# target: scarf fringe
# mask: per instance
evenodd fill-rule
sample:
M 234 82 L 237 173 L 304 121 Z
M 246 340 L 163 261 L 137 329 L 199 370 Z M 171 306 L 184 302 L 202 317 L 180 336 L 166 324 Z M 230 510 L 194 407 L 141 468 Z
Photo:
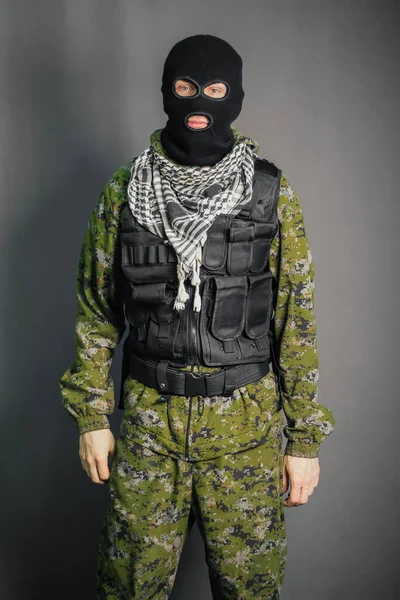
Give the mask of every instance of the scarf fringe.
M 199 246 L 196 251 L 191 280 L 191 284 L 195 287 L 195 294 L 193 304 L 193 310 L 200 313 L 201 307 L 201 298 L 199 290 L 200 282 L 200 269 L 202 258 L 202 248 Z M 184 309 L 187 301 L 190 296 L 185 288 L 185 273 L 181 263 L 178 262 L 177 268 L 177 272 L 179 284 L 178 291 L 174 304 L 174 308 L 180 311 Z
M 177 272 L 179 284 L 178 291 L 174 304 L 174 308 L 178 310 L 183 310 L 188 299 L 190 295 L 186 291 L 185 287 L 184 282 L 185 277 L 183 269 L 179 261 L 177 267 Z

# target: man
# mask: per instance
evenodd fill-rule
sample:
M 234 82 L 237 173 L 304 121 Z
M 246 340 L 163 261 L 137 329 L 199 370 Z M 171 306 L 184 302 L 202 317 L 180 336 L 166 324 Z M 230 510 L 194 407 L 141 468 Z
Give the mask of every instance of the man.
M 76 422 L 80 436 L 80 458 L 89 477 L 98 484 L 109 481 L 110 496 L 98 549 L 98 599 L 167 599 L 172 589 L 182 547 L 195 519 L 203 536 L 213 598 L 278 599 L 285 569 L 286 547 L 284 507 L 305 505 L 319 481 L 319 444 L 332 432 L 335 422 L 331 410 L 317 402 L 318 364 L 314 310 L 314 269 L 299 202 L 285 175 L 272 163 L 257 156 L 258 144 L 231 125 L 241 111 L 243 96 L 241 57 L 228 43 L 212 35 L 194 35 L 175 44 L 164 64 L 162 92 L 167 126 L 152 133 L 150 148 L 117 170 L 104 190 L 90 218 L 80 256 L 77 289 L 76 359 L 60 380 L 63 403 Z M 114 352 L 125 331 L 125 317 L 130 327 L 124 346 L 120 407 L 125 409 L 116 445 L 107 418 L 114 410 L 114 387 L 109 373 Z M 288 419 L 283 431 L 288 440 L 283 453 L 281 408 Z M 107 466 L 109 452 L 113 457 L 111 475 Z M 282 500 L 290 482 L 290 496 Z

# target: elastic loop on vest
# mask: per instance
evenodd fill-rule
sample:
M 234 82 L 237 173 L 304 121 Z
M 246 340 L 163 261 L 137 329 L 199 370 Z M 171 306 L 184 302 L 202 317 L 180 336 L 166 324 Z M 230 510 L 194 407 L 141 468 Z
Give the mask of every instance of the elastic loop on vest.
M 143 264 L 146 262 L 145 259 L 145 253 L 146 247 L 142 246 L 134 246 L 133 249 L 133 262 L 136 264 Z

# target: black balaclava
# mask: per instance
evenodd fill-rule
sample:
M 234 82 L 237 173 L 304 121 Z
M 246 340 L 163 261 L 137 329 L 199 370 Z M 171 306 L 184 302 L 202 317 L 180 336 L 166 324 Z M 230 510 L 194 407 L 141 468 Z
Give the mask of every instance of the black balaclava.
M 230 126 L 240 113 L 244 96 L 242 85 L 242 58 L 230 44 L 222 39 L 208 34 L 199 34 L 184 39 L 173 46 L 165 61 L 162 79 L 163 108 L 169 118 L 161 134 L 161 143 L 169 158 L 182 165 L 213 165 L 222 159 L 231 149 L 234 143 L 234 136 Z M 195 84 L 198 90 L 195 96 L 180 96 L 175 93 L 174 82 L 179 79 L 188 80 Z M 214 82 L 224 82 L 227 87 L 227 93 L 223 98 L 215 99 L 203 94 L 201 89 Z M 189 128 L 186 124 L 186 118 L 192 114 L 205 114 L 210 120 L 206 128 L 195 130 Z

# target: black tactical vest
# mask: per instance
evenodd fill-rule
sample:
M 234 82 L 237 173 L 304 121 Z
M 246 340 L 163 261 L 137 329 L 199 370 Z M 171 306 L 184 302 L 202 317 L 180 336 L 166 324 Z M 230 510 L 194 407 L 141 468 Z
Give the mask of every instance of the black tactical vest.
M 256 158 L 254 175 L 252 200 L 236 215 L 222 214 L 217 217 L 208 231 L 203 251 L 203 262 L 200 269 L 201 312 L 193 311 L 194 286 L 188 281 L 184 284 L 190 296 L 183 311 L 177 311 L 173 306 L 178 287 L 176 254 L 172 247 L 164 244 L 163 238 L 148 231 L 133 216 L 128 201 L 122 210 L 120 235 L 122 280 L 126 318 L 129 324 L 129 333 L 124 346 L 123 364 L 127 364 L 127 354 L 131 352 L 140 357 L 156 361 L 169 360 L 169 364 L 176 367 L 195 364 L 221 367 L 247 363 L 265 362 L 270 356 L 270 327 L 274 309 L 274 297 L 273 276 L 268 264 L 269 248 L 278 228 L 277 206 L 279 195 L 281 170 L 268 160 Z M 122 394 L 123 380 L 129 374 L 123 369 L 119 409 L 123 407 Z

